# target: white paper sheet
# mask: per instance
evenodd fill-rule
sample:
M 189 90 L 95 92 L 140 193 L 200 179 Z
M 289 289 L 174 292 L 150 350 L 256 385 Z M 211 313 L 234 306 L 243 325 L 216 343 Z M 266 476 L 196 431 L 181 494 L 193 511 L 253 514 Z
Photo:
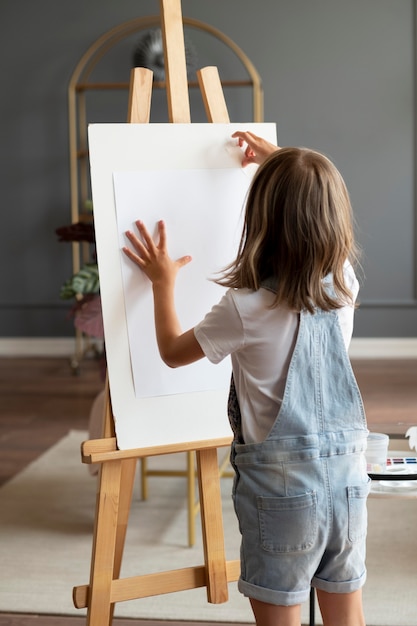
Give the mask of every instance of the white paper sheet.
M 176 285 L 176 307 L 183 331 L 196 325 L 224 293 L 224 289 L 210 280 L 235 258 L 241 234 L 243 210 L 248 181 L 242 170 L 205 170 L 118 172 L 114 174 L 115 202 L 121 248 L 128 243 L 124 234 L 129 228 L 135 230 L 134 220 L 140 218 L 157 239 L 157 221 L 162 218 L 166 223 L 170 256 L 175 259 L 190 253 L 193 260 L 179 272 Z M 172 369 L 165 365 L 160 358 L 155 337 L 151 282 L 122 252 L 122 272 L 130 352 L 136 397 L 144 397 L 222 389 L 229 383 L 231 371 L 229 359 L 216 366 L 206 359 L 182 368 Z

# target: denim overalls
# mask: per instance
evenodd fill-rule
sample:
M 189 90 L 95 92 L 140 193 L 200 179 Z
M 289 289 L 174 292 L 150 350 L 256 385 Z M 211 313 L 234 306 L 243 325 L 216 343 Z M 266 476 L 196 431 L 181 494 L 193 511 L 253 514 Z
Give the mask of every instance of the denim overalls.
M 308 600 L 311 585 L 328 592 L 347 593 L 358 589 L 366 582 L 365 547 L 367 524 L 366 500 L 369 490 L 364 453 L 368 432 L 360 393 L 350 364 L 336 312 L 326 312 L 319 310 L 312 314 L 302 311 L 297 340 L 289 368 L 282 405 L 270 432 L 264 442 L 244 445 L 241 434 L 239 407 L 232 378 L 229 400 L 229 417 L 235 437 L 232 447 L 231 460 L 236 472 L 233 490 L 234 503 L 242 535 L 240 591 L 248 597 L 279 605 L 294 605 Z

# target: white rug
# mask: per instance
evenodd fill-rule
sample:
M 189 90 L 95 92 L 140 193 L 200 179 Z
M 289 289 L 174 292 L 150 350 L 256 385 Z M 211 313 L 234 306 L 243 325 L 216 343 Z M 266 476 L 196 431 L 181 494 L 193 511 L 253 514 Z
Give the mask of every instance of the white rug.
M 0 612 L 19 612 L 72 615 L 85 615 L 85 610 L 76 610 L 72 604 L 72 586 L 88 583 L 95 504 L 96 483 L 80 460 L 79 445 L 88 435 L 83 432 L 72 432 L 45 454 L 0 489 Z M 417 626 L 417 500 L 369 499 L 368 580 L 363 593 L 368 626 Z M 184 478 L 149 478 L 149 500 L 142 502 L 136 489 L 129 526 L 122 573 L 123 577 L 203 564 L 199 518 L 197 520 L 196 547 L 187 548 L 186 486 Z M 246 599 L 237 592 L 236 583 L 229 584 L 230 600 L 224 605 L 207 604 L 205 589 L 200 589 L 117 604 L 115 615 L 121 617 L 161 620 L 240 622 L 254 622 Z M 222 481 L 224 525 L 227 559 L 238 559 L 239 536 L 230 498 L 231 479 L 225 477 Z M 149 459 L 154 467 L 185 465 L 185 459 L 178 456 Z M 308 602 L 303 608 L 303 622 L 308 624 Z M 321 623 L 317 610 L 317 624 Z

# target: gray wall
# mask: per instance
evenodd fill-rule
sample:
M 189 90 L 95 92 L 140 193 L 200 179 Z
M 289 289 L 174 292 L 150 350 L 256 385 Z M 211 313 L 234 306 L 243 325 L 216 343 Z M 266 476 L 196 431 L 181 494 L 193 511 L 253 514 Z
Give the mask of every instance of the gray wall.
M 415 82 L 415 9 L 413 0 L 231 0 L 182 0 L 183 15 L 207 22 L 233 39 L 251 59 L 262 77 L 265 94 L 265 121 L 277 122 L 280 145 L 304 145 L 326 152 L 342 172 L 349 187 L 358 224 L 358 236 L 363 249 L 364 280 L 355 330 L 356 337 L 416 337 L 415 182 Z M 67 304 L 58 299 L 61 285 L 71 274 L 71 245 L 57 242 L 55 227 L 70 223 L 67 88 L 72 72 L 85 50 L 102 34 L 125 20 L 159 13 L 158 0 L 0 0 L 1 111 L 0 116 L 2 215 L 1 244 L 0 337 L 72 336 Z M 226 93 L 232 121 L 247 121 L 251 116 L 244 95 Z M 207 51 L 205 42 L 198 42 L 201 65 L 213 64 L 226 74 L 229 62 L 219 51 Z M 127 103 L 123 100 L 120 112 L 107 115 L 104 104 L 93 121 L 125 121 Z M 117 80 L 128 80 L 130 67 L 124 56 L 113 63 L 120 75 Z M 155 97 L 154 110 L 160 116 L 163 106 Z M 200 110 L 193 121 L 200 121 Z

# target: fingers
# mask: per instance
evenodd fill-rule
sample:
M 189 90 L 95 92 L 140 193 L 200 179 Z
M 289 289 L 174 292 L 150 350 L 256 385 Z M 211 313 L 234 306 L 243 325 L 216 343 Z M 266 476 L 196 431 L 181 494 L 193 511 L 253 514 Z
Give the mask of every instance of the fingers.
M 192 257 L 190 255 L 186 255 L 176 260 L 176 263 L 179 269 L 183 267 L 192 261 Z
M 237 138 L 239 146 L 243 147 L 245 143 L 247 144 L 242 161 L 242 165 L 243 167 L 251 163 L 262 164 L 270 154 L 279 149 L 278 147 L 262 138 L 248 131 L 237 131 L 231 135 L 233 138 Z
M 143 267 L 144 263 L 155 257 L 158 248 L 165 249 L 166 241 L 165 225 L 161 220 L 158 224 L 159 238 L 159 244 L 157 248 L 152 237 L 144 224 L 141 220 L 137 220 L 135 224 L 140 234 L 140 238 L 131 231 L 126 231 L 126 237 L 128 238 L 137 254 L 127 247 L 122 248 L 125 254 L 139 266 Z
M 139 239 L 136 240 L 140 243 L 142 248 L 146 248 L 149 253 L 154 253 L 156 248 L 155 243 L 152 237 L 144 224 L 141 220 L 136 220 L 135 224 L 143 241 L 145 245 L 143 245 Z M 158 230 L 160 226 L 160 223 L 158 223 Z
M 256 154 L 254 150 L 249 146 L 248 145 L 244 153 L 244 157 L 242 161 L 242 165 L 243 167 L 249 164 L 256 162 Z
M 158 223 L 159 242 L 158 247 L 161 249 L 165 250 L 167 245 L 166 230 L 166 226 L 164 221 L 162 220 L 161 219 Z
M 244 152 L 244 156 L 242 160 L 242 166 L 244 167 L 252 163 L 259 163 L 260 161 L 258 156 L 259 144 L 262 140 L 258 137 L 249 131 L 237 131 L 231 136 L 238 139 L 238 145 L 243 148 L 244 144 L 246 144 L 246 148 Z
M 264 141 L 260 137 L 249 131 L 237 131 L 231 135 L 233 138 L 237 138 L 240 146 L 241 146 L 245 143 L 254 148 L 261 142 Z
M 125 233 L 127 238 L 130 242 L 132 244 L 133 250 L 129 247 L 125 246 L 123 247 L 123 251 L 126 255 L 129 258 L 140 267 L 142 267 L 144 263 L 144 259 L 147 255 L 147 248 L 137 236 L 131 231 L 128 231 Z
M 141 220 L 137 220 L 135 224 L 139 232 L 139 238 L 133 231 L 126 231 L 126 236 L 132 245 L 133 250 L 127 246 L 122 248 L 125 255 L 148 274 L 155 271 L 165 271 L 170 267 L 176 272 L 182 267 L 191 262 L 192 256 L 188 255 L 181 257 L 175 261 L 170 260 L 167 250 L 167 238 L 165 221 L 161 220 L 158 223 L 158 234 L 159 240 L 157 245 L 144 224 Z
M 255 141 L 257 137 L 252 133 L 249 131 L 237 131 L 232 134 L 232 138 L 237 138 L 239 143 L 239 146 L 242 146 L 244 141 L 245 142 L 249 144 Z

